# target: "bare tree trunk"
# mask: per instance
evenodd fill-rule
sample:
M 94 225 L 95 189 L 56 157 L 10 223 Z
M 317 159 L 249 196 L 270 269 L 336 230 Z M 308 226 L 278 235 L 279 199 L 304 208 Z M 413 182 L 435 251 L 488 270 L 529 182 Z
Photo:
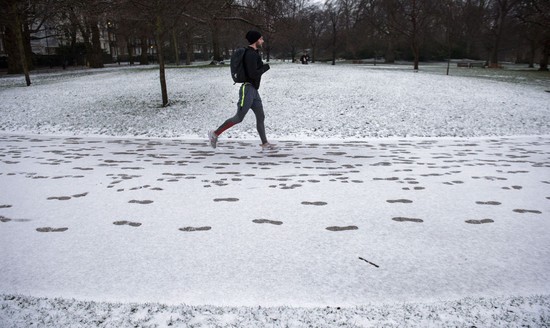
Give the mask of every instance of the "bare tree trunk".
M 162 97 L 162 107 L 165 107 L 169 105 L 167 90 L 165 74 L 165 66 L 163 52 L 163 31 L 162 18 L 159 13 L 156 18 L 155 31 L 156 38 L 157 54 L 159 63 L 160 81 Z
M 264 46 L 266 58 L 267 63 L 268 62 L 270 62 L 271 56 L 271 38 L 267 38 L 269 39 L 265 42 Z
M 385 53 L 384 52 L 385 62 L 387 64 L 391 64 L 395 63 L 395 54 L 393 41 L 390 36 L 387 41 L 387 45 Z
M 179 48 L 178 43 L 176 31 L 173 31 L 172 34 L 173 47 L 174 53 L 174 57 L 175 63 L 178 67 L 180 63 L 179 51 Z
M 490 67 L 493 68 L 498 68 L 498 54 L 500 46 L 500 41 L 502 33 L 502 29 L 499 25 L 493 44 L 493 47 L 491 52 L 490 63 Z
M 333 17 L 331 13 L 331 17 L 332 23 L 331 21 L 332 29 L 332 65 L 335 65 L 336 63 L 337 40 L 337 18 Z
M 5 49 L 8 55 L 7 59 L 8 63 L 8 74 L 19 74 L 23 73 L 23 69 L 20 56 L 19 55 L 19 49 L 16 38 L 15 31 L 15 22 L 5 27 L 4 41 Z
M 191 65 L 193 53 L 193 45 L 191 41 L 192 40 L 187 40 L 186 45 L 186 65 Z
M 337 43 L 338 35 L 337 35 L 340 16 L 341 14 L 340 8 L 336 8 L 336 2 L 332 1 L 326 1 L 325 6 L 328 17 L 330 23 L 332 35 L 331 36 L 332 65 L 336 64 L 337 47 Z
M 502 38 L 504 33 L 505 23 L 506 19 L 510 12 L 517 2 L 504 0 L 500 0 L 496 2 L 498 7 L 498 12 L 495 24 L 496 24 L 494 37 L 493 44 L 493 48 L 491 49 L 490 62 L 490 67 L 495 68 L 499 67 L 498 61 L 499 62 L 498 56 L 500 48 Z
M 535 59 L 536 49 L 536 42 L 533 38 L 532 40 L 529 40 L 529 44 L 528 65 L 529 68 L 534 68 Z
M 216 19 L 214 19 L 212 23 L 212 36 L 213 56 L 213 62 L 218 62 L 222 59 L 220 54 L 219 27 L 218 23 Z
M 412 31 L 412 43 L 411 47 L 414 55 L 414 70 L 418 70 L 419 68 L 419 55 L 418 32 L 418 13 L 417 9 L 418 9 L 416 0 L 412 0 L 412 11 L 411 15 Z
M 550 54 L 550 39 L 548 39 L 546 40 L 545 41 L 542 56 L 541 58 L 539 71 L 549 71 L 548 65 Z
M 316 51 L 317 46 L 316 42 L 312 42 L 311 45 L 311 63 L 315 63 L 316 57 L 317 52 Z
M 446 73 L 446 75 L 449 75 L 450 67 L 452 52 L 452 44 L 451 37 L 449 31 L 447 31 L 447 39 L 448 55 Z
M 336 33 L 335 31 L 332 40 L 332 65 L 335 65 L 336 61 L 336 46 L 337 38 Z
M 202 52 L 204 55 L 204 60 L 209 60 L 210 56 L 209 49 L 208 50 L 208 46 L 205 42 L 205 44 L 203 44 L 202 48 Z
M 191 63 L 193 59 L 192 54 L 193 56 L 193 51 L 192 34 L 187 28 L 185 31 L 185 46 L 186 58 L 185 65 L 191 65 Z
M 88 68 L 90 65 L 90 56 L 91 58 L 93 52 L 92 48 L 92 44 L 90 40 L 91 31 L 89 31 L 89 25 L 85 23 L 85 26 L 80 29 L 81 31 L 82 38 L 85 46 L 85 64 Z
M 147 36 L 142 36 L 141 39 L 141 48 L 140 65 L 147 65 L 149 64 L 148 51 L 149 48 L 147 40 L 148 40 Z
M 127 38 L 127 47 L 129 59 L 129 63 L 130 65 L 134 65 L 134 45 L 131 43 L 130 38 Z
M 17 10 L 17 4 L 15 1 L 12 6 L 15 22 L 14 30 L 17 46 L 21 59 L 23 70 L 24 76 L 25 74 L 26 85 L 30 87 L 31 83 L 29 71 L 29 67 L 27 59 L 25 50 L 24 39 L 22 29 L 22 22 L 21 17 Z
M 419 50 L 418 41 L 417 43 L 416 37 L 413 37 L 412 45 L 412 49 L 414 56 L 414 70 L 418 70 L 419 68 Z
M 97 19 L 93 19 L 95 20 L 90 20 L 91 40 L 91 49 L 92 53 L 89 56 L 89 62 L 91 68 L 102 68 L 104 67 L 103 63 L 102 52 L 100 41 L 100 33 Z

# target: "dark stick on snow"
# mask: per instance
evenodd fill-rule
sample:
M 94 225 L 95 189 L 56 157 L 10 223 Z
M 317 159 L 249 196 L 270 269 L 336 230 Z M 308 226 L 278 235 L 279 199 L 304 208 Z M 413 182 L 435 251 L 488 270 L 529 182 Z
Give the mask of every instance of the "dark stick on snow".
M 359 259 L 364 261 L 367 262 L 367 263 L 372 265 L 378 268 L 379 266 L 361 257 L 359 257 Z

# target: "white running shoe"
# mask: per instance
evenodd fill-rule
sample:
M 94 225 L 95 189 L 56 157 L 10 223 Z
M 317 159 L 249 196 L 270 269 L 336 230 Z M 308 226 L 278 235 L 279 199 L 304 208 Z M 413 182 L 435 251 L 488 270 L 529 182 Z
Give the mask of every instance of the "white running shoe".
M 213 130 L 212 130 L 208 132 L 208 137 L 211 147 L 215 149 L 217 145 L 218 137 Z
M 263 151 L 264 150 L 273 150 L 277 149 L 277 146 L 274 144 L 272 144 L 268 142 L 260 145 Z

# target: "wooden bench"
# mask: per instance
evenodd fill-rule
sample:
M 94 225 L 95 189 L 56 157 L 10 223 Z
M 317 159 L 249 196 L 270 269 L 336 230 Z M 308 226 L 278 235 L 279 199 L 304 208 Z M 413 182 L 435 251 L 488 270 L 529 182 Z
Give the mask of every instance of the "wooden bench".
M 485 68 L 485 62 L 473 62 L 471 63 L 470 64 L 470 68 L 476 67 L 481 68 Z

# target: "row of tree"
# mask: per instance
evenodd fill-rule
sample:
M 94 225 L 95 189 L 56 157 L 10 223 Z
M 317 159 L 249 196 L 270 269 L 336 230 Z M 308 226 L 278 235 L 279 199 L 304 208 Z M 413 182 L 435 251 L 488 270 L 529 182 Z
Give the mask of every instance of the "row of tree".
M 532 67 L 538 58 L 541 70 L 548 70 L 548 58 L 550 54 L 550 1 L 544 0 L 264 0 L 0 0 L 0 24 L 4 29 L 4 40 L 10 74 L 24 72 L 30 85 L 28 74 L 32 63 L 31 42 L 45 26 L 49 26 L 47 38 L 52 36 L 65 40 L 64 48 L 69 52 L 81 51 L 82 43 L 88 65 L 95 68 L 103 66 L 103 50 L 101 46 L 101 34 L 106 31 L 117 47 L 126 47 L 129 59 L 133 61 L 136 44 L 141 48 L 140 64 L 148 63 L 149 48 L 154 47 L 163 79 L 165 57 L 179 64 L 181 54 L 185 54 L 185 63 L 189 64 L 193 59 L 194 49 L 200 42 L 215 62 L 227 58 L 232 50 L 243 43 L 245 30 L 258 29 L 264 34 L 266 41 L 264 52 L 267 60 L 273 57 L 295 60 L 300 53 L 308 50 L 313 61 L 330 60 L 334 64 L 337 58 L 353 59 L 380 58 L 390 63 L 400 59 L 413 60 L 417 70 L 421 60 L 439 60 L 453 58 L 465 58 L 481 60 L 496 68 L 503 59 L 524 62 Z M 168 102 L 163 86 L 163 104 Z

